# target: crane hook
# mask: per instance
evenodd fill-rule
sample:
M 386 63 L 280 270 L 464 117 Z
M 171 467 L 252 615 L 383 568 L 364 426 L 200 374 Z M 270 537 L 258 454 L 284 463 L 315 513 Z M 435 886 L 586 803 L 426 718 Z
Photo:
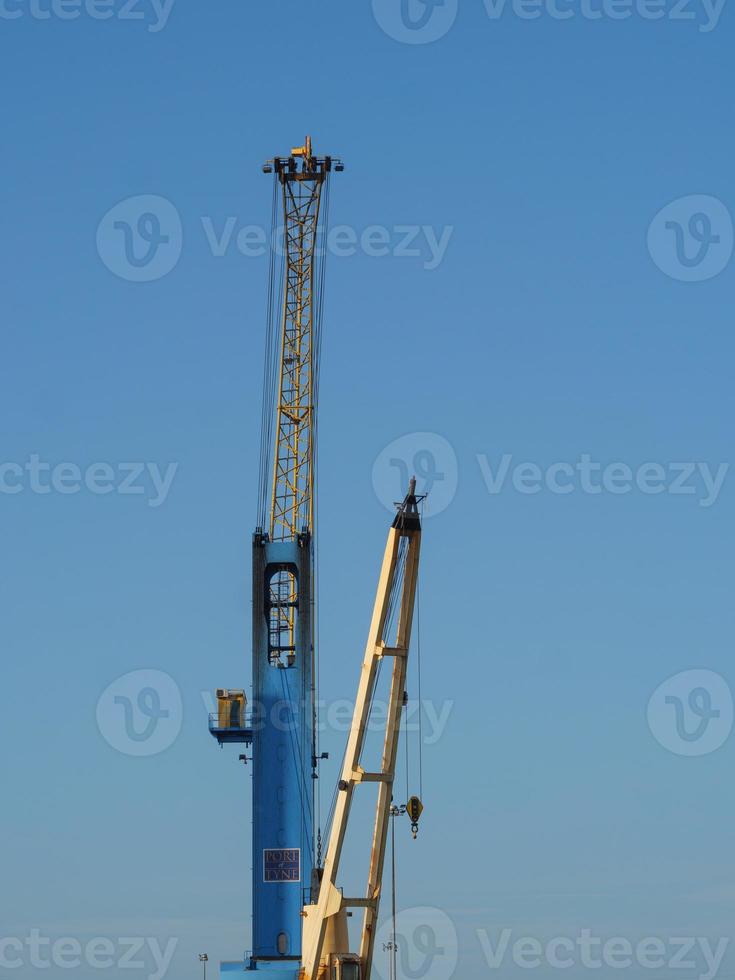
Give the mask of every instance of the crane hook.
M 419 796 L 412 796 L 409 800 L 407 806 L 407 813 L 411 821 L 411 829 L 413 836 L 413 840 L 417 839 L 419 826 L 418 825 L 419 820 L 424 808 Z

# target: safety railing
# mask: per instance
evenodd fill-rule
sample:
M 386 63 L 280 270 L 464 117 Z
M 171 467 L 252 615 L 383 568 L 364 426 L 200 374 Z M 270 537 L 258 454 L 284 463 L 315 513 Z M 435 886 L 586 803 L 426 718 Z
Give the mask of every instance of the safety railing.
M 243 723 L 241 724 L 233 724 L 233 719 L 230 717 L 221 717 L 217 711 L 209 714 L 208 718 L 210 730 L 227 730 L 240 731 L 252 728 L 252 720 L 249 713 L 244 714 L 240 719 L 234 719 Z

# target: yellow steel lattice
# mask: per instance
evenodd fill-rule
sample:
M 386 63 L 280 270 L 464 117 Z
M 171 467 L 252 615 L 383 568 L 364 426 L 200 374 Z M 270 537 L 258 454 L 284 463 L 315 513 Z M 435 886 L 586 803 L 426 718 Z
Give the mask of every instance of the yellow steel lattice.
M 285 281 L 281 328 L 280 357 L 275 451 L 274 455 L 270 523 L 270 540 L 292 540 L 305 528 L 313 528 L 314 353 L 314 265 L 320 198 L 324 175 L 322 171 L 308 171 L 282 175 L 285 261 Z

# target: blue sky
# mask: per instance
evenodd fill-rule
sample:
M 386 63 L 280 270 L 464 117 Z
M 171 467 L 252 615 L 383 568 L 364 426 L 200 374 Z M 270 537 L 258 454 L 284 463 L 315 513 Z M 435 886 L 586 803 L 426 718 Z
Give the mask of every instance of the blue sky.
M 423 753 L 425 813 L 418 842 L 399 834 L 399 908 L 431 907 L 450 917 L 449 950 L 424 977 L 449 978 L 455 953 L 462 980 L 491 976 L 482 939 L 577 937 L 584 928 L 606 939 L 730 938 L 735 907 L 731 710 L 733 632 L 732 319 L 732 11 L 693 2 L 497 5 L 461 0 L 433 10 L 391 2 L 297 2 L 98 6 L 5 0 L 0 19 L 3 101 L 2 384 L 3 756 L 1 938 L 106 937 L 116 945 L 108 975 L 120 975 L 120 938 L 177 939 L 168 977 L 198 977 L 197 952 L 236 959 L 248 945 L 249 780 L 232 751 L 219 751 L 206 733 L 206 691 L 249 684 L 249 536 L 254 525 L 267 259 L 252 252 L 270 216 L 270 185 L 259 165 L 312 134 L 317 150 L 343 156 L 347 170 L 332 183 L 332 226 L 346 226 L 329 254 L 320 425 L 321 696 L 329 703 L 353 696 L 398 465 L 433 472 L 421 572 L 422 697 L 449 719 Z M 134 671 L 163 671 L 173 682 L 171 746 L 143 758 L 117 750 L 98 721 L 98 700 L 114 681 Z M 132 228 L 142 195 L 164 222 L 142 230 L 169 236 L 170 271 L 139 282 L 113 234 L 115 219 Z M 701 954 L 689 968 L 626 966 L 623 976 L 694 979 L 706 973 Z M 335 779 L 343 733 L 329 731 L 325 786 Z M 682 739 L 711 708 L 710 744 Z M 11 976 L 36 977 L 27 943 Z M 649 699 L 669 677 L 695 670 L 662 694 L 649 715 Z M 735 975 L 735 954 L 727 950 L 717 976 Z M 508 953 L 502 975 L 526 976 Z M 135 975 L 153 975 L 151 952 Z M 530 974 L 557 976 L 546 960 Z M 677 730 L 676 703 L 690 712 Z

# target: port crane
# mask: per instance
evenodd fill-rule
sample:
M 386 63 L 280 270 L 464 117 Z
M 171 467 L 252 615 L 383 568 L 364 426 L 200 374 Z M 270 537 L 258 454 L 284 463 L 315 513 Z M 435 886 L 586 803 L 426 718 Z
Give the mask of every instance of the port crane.
M 241 742 L 251 747 L 253 767 L 252 870 L 252 951 L 243 962 L 221 964 L 221 973 L 264 971 L 275 980 L 370 980 L 380 900 L 417 585 L 421 535 L 420 502 L 413 479 L 388 531 L 355 704 L 324 860 L 321 853 L 321 829 L 316 829 L 314 789 L 322 756 L 317 750 L 315 682 L 315 557 L 317 408 L 325 250 L 317 247 L 321 221 L 326 228 L 330 174 L 344 170 L 340 159 L 314 154 L 310 137 L 287 156 L 268 160 L 262 170 L 273 175 L 273 229 L 283 220 L 283 249 L 271 249 L 257 524 L 252 541 L 252 705 L 242 689 L 217 689 L 217 711 L 210 716 L 209 729 L 220 744 Z M 365 893 L 351 898 L 340 887 L 340 866 L 354 795 L 365 784 L 378 784 Z M 390 686 L 379 767 L 367 772 L 363 765 L 368 723 L 382 663 L 391 663 Z M 350 951 L 347 919 L 355 908 L 363 915 L 358 950 Z M 422 804 L 414 797 L 409 810 L 415 832 Z

